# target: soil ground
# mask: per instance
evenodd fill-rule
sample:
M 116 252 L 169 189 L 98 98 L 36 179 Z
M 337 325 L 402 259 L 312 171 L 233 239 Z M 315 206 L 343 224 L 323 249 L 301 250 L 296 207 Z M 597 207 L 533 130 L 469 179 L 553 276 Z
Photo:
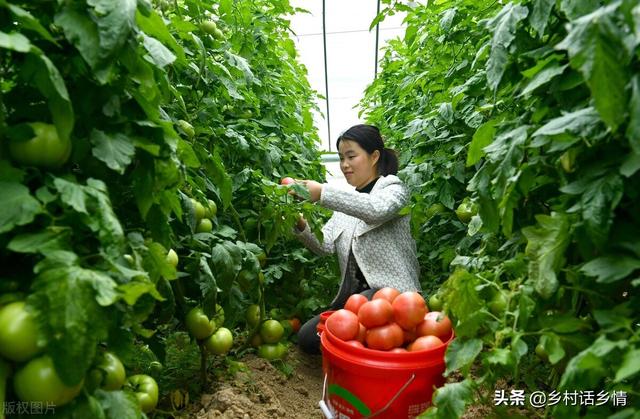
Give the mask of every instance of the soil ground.
M 197 402 L 192 405 L 190 418 L 199 419 L 221 418 L 228 419 L 265 419 L 280 418 L 303 419 L 320 419 L 324 418 L 317 403 L 322 399 L 323 376 L 322 371 L 322 357 L 318 355 L 308 355 L 299 350 L 296 345 L 291 345 L 286 363 L 293 371 L 286 375 L 266 360 L 250 355 L 242 359 L 249 370 L 239 372 L 232 377 L 216 382 L 214 392 L 205 392 Z

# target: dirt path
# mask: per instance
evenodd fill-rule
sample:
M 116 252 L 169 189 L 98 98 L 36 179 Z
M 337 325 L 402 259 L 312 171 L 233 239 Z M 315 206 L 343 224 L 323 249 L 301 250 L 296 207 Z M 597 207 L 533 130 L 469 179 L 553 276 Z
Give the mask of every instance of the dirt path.
M 287 376 L 268 362 L 253 355 L 249 355 L 241 361 L 247 365 L 249 371 L 236 373 L 235 377 L 217 384 L 217 390 L 212 394 L 204 394 L 194 407 L 199 410 L 190 418 L 203 419 L 217 418 L 264 419 L 280 418 L 303 419 L 320 419 L 324 417 L 317 405 L 322 396 L 322 357 L 305 354 L 292 344 L 286 362 L 294 371 Z

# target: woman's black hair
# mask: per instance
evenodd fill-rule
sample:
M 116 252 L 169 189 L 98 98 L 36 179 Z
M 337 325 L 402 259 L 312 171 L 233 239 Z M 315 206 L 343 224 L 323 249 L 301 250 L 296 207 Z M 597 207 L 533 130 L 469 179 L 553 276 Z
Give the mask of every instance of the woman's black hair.
M 380 157 L 378 161 L 378 174 L 385 176 L 390 174 L 397 175 L 398 167 L 398 159 L 395 151 L 384 147 L 384 143 L 378 128 L 372 125 L 358 124 L 350 128 L 340 135 L 336 143 L 336 147 L 338 150 L 341 140 L 347 140 L 354 141 L 360 145 L 368 154 L 372 154 L 377 149 L 380 153 Z

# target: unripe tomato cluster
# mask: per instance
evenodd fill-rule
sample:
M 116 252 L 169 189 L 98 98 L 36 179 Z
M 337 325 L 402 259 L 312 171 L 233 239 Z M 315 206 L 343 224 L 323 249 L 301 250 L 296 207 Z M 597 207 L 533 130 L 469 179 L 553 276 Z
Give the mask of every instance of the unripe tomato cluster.
M 91 367 L 81 381 L 73 386 L 64 383 L 55 367 L 53 359 L 46 353 L 44 345 L 39 341 L 39 328 L 33 314 L 28 310 L 25 301 L 15 301 L 0 308 L 0 391 L 0 401 L 4 398 L 4 382 L 11 377 L 14 391 L 18 399 L 27 403 L 37 403 L 62 406 L 72 401 L 84 388 L 90 392 L 100 389 L 106 391 L 120 391 L 124 386 L 135 395 L 140 402 L 141 411 L 150 412 L 156 407 L 158 400 L 158 385 L 152 377 L 145 375 L 140 375 L 127 378 L 124 366 L 115 353 L 100 349 Z M 131 380 L 135 378 L 139 381 L 144 381 L 145 389 L 133 388 Z M 13 368 L 8 367 L 13 363 Z M 14 371 L 12 376 L 10 370 Z
M 331 334 L 352 346 L 377 350 L 395 352 L 414 352 L 438 347 L 451 338 L 452 334 L 452 325 L 448 317 L 439 311 L 430 311 L 423 297 L 418 292 L 407 292 L 401 293 L 396 289 L 387 287 L 379 290 L 373 295 L 370 301 L 364 296 L 360 294 L 355 294 L 349 297 L 345 304 L 344 308 L 336 311 L 327 318 L 325 327 Z
M 245 317 L 248 326 L 252 329 L 257 327 L 257 333 L 253 335 L 250 343 L 253 347 L 257 348 L 259 357 L 269 360 L 281 359 L 285 357 L 288 351 L 288 346 L 287 337 L 292 333 L 297 333 L 301 324 L 299 319 L 295 317 L 288 319 L 280 319 L 281 315 L 279 309 L 272 309 L 269 313 L 270 318 L 260 323 L 260 309 L 258 305 L 254 304 L 247 309 Z
M 191 198 L 190 200 L 191 202 L 196 220 L 196 233 L 207 233 L 213 231 L 213 224 L 212 220 L 217 214 L 217 205 L 214 200 L 208 199 L 207 202 L 207 207 L 195 199 Z
M 233 344 L 233 336 L 231 331 L 225 327 L 221 327 L 224 322 L 224 310 L 220 305 L 216 305 L 214 317 L 210 319 L 203 311 L 201 307 L 195 307 L 190 310 L 187 315 L 185 321 L 189 333 L 200 342 L 209 353 L 217 355 L 223 355 L 229 352 Z

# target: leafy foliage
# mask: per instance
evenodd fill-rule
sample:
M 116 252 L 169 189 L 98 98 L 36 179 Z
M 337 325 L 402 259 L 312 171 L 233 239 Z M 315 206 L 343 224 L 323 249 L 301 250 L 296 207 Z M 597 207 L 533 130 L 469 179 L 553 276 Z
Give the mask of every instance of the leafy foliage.
M 568 1 L 528 0 L 503 4 L 491 1 L 431 2 L 410 7 L 397 3 L 384 10 L 406 10 L 407 29 L 403 38 L 392 41 L 387 49 L 378 79 L 369 87 L 361 104 L 369 121 L 380 126 L 407 166 L 401 174 L 414 191 L 411 215 L 423 268 L 422 287 L 431 293 L 440 283 L 446 310 L 454 320 L 458 337 L 447 353 L 447 374 L 460 371 L 466 380 L 440 389 L 426 417 L 458 417 L 478 395 L 495 392 L 498 379 L 505 377 L 514 387 L 545 391 L 586 390 L 626 391 L 629 403 L 638 396 L 637 361 L 631 362 L 640 345 L 636 328 L 630 325 L 639 317 L 637 289 L 640 254 L 636 232 L 640 226 L 637 108 L 640 43 L 637 20 L 640 9 L 636 1 Z M 616 408 L 561 405 L 546 407 L 552 416 L 605 415 L 616 413 Z M 479 211 L 467 225 L 458 220 L 452 210 L 466 198 L 477 204 Z M 544 360 L 533 357 L 535 346 L 544 349 Z M 624 414 L 638 415 L 635 407 L 624 410 Z

